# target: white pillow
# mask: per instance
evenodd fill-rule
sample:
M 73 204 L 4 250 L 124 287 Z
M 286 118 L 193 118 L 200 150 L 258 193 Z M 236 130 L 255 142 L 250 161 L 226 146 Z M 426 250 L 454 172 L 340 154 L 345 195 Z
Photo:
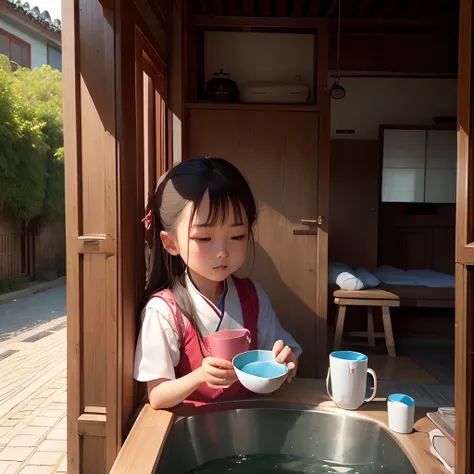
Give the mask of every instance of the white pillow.
M 347 265 L 340 262 L 332 261 L 330 261 L 328 267 L 328 277 L 329 283 L 337 283 L 337 279 L 339 275 L 343 272 L 347 272 L 351 273 L 353 271 L 351 267 Z
M 351 273 L 347 272 L 343 272 L 338 275 L 336 281 L 337 285 L 342 289 L 351 291 L 363 289 L 363 284 L 361 280 Z

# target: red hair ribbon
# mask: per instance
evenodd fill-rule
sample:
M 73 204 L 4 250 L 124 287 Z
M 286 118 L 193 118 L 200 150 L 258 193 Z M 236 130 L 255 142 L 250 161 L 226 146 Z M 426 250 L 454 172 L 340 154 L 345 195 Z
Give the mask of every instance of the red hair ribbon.
M 146 209 L 147 213 L 141 221 L 145 227 L 145 239 L 150 250 L 153 248 L 154 231 L 153 212 L 152 210 L 154 195 L 153 193 L 149 193 L 148 203 Z

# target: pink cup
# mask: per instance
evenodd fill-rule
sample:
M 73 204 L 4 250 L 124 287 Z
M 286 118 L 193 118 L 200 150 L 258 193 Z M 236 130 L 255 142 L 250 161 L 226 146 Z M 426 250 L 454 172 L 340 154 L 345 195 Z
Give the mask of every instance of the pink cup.
M 246 329 L 236 329 L 232 330 L 225 330 L 216 332 L 206 337 L 206 340 L 212 357 L 220 358 L 225 360 L 232 361 L 235 356 L 241 353 L 249 350 L 251 338 L 250 337 L 250 331 Z

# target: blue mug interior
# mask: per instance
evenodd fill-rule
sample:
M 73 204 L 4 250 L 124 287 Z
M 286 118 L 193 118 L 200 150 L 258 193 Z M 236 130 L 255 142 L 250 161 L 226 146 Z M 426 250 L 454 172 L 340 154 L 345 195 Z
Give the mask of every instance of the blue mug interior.
M 288 372 L 286 365 L 278 363 L 274 359 L 273 353 L 270 351 L 260 351 L 256 350 L 242 353 L 236 356 L 233 361 L 234 367 L 245 373 L 255 376 L 268 379 L 280 377 Z
M 399 394 L 395 393 L 397 394 L 392 394 L 388 396 L 388 401 L 401 403 L 407 406 L 411 406 L 415 404 L 415 400 L 411 397 L 407 395 L 403 394 Z
M 332 357 L 344 360 L 360 362 L 368 360 L 368 357 L 364 354 L 358 352 L 350 351 L 337 351 L 330 354 Z

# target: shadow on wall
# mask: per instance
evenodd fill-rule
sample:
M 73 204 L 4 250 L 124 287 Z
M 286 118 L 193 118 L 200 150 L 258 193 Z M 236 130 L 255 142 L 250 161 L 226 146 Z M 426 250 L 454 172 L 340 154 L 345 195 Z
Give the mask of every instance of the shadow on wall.
M 256 241 L 254 259 L 251 251 L 249 260 L 245 266 L 238 272 L 238 276 L 251 278 L 261 285 L 268 295 L 274 308 L 279 308 L 277 315 L 281 324 L 297 341 L 303 349 L 303 354 L 300 360 L 298 372 L 298 377 L 317 377 L 317 367 L 315 363 L 317 351 L 315 346 L 317 338 L 317 317 L 311 308 L 301 300 L 300 296 L 293 291 L 282 279 L 278 269 L 269 255 L 260 244 Z M 325 368 L 326 361 L 318 363 Z M 314 282 L 316 293 L 316 278 Z

